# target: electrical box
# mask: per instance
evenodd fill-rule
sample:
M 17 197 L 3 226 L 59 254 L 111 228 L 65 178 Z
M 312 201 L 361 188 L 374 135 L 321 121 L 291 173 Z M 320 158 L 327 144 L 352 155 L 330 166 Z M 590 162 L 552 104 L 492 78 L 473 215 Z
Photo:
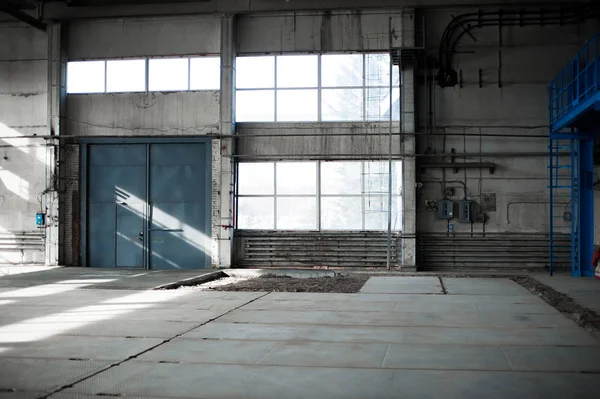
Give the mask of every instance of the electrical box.
M 437 218 L 440 219 L 453 219 L 454 217 L 454 202 L 451 200 L 438 200 L 437 203 Z
M 472 201 L 466 200 L 462 200 L 460 201 L 459 202 L 459 222 L 464 223 L 471 223 L 473 220 L 473 205 Z
M 45 214 L 40 212 L 36 213 L 36 225 L 39 227 L 41 227 L 45 225 Z

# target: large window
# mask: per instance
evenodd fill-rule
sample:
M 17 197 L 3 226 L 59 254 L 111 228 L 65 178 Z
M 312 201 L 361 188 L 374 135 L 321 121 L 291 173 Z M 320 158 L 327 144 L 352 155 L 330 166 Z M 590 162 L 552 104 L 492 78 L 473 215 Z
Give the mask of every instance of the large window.
M 389 163 L 385 161 L 378 162 L 364 161 L 351 161 L 321 162 L 278 162 L 240 163 L 238 170 L 238 228 L 258 230 L 388 230 L 389 175 Z M 392 230 L 397 231 L 402 229 L 402 200 L 401 196 L 402 180 L 401 161 L 392 161 Z
M 67 66 L 67 92 L 72 94 L 79 93 L 108 93 L 158 91 L 216 90 L 220 89 L 220 57 L 180 57 L 178 58 L 152 58 L 117 60 L 79 61 L 69 62 Z
M 382 121 L 390 119 L 390 108 L 393 120 L 399 120 L 399 70 L 394 66 L 392 84 L 395 88 L 390 91 L 390 59 L 388 54 L 376 53 L 360 54 L 287 55 L 277 56 L 238 57 L 236 61 L 236 121 L 241 122 L 274 122 L 355 121 Z

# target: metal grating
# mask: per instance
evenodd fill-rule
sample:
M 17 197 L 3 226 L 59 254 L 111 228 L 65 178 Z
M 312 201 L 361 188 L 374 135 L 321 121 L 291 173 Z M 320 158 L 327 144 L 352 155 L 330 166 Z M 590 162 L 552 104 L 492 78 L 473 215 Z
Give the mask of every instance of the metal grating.
M 549 234 L 488 233 L 457 233 L 450 235 L 443 233 L 435 234 L 418 234 L 417 246 L 419 271 L 456 270 L 484 270 L 497 269 L 501 270 L 546 269 L 549 265 Z M 564 255 L 562 263 L 557 264 L 554 268 L 565 269 L 570 267 L 568 260 L 570 252 L 571 242 L 569 235 L 555 237 L 555 242 L 561 244 L 556 246 L 556 251 Z
M 364 267 L 385 268 L 387 257 L 387 232 L 327 232 L 263 231 L 238 230 L 235 235 L 235 248 L 234 265 L 240 267 Z M 391 264 L 394 268 L 398 265 L 400 242 L 400 233 L 393 233 L 391 244 Z

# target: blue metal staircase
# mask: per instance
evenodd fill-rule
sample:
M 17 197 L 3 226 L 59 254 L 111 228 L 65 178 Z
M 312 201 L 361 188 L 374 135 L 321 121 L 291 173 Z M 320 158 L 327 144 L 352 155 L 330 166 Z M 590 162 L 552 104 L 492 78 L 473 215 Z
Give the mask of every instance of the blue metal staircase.
M 555 140 L 551 139 L 549 147 L 549 163 L 548 167 L 550 198 L 550 255 L 549 259 L 550 275 L 558 268 L 570 267 L 573 275 L 580 275 L 580 260 L 578 254 L 578 228 L 576 219 L 578 201 L 576 200 L 578 192 L 577 185 L 577 141 L 573 139 Z
M 574 277 L 590 277 L 594 275 L 591 259 L 594 245 L 594 225 L 593 158 L 594 142 L 600 130 L 600 35 L 595 35 L 549 86 L 549 162 L 548 169 L 550 197 L 550 274 L 566 260 Z M 571 239 L 567 252 L 565 249 L 566 235 Z

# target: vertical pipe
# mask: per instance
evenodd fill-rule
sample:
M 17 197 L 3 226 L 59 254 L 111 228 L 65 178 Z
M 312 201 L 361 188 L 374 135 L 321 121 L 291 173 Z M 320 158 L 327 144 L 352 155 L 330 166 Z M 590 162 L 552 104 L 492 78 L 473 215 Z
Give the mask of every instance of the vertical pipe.
M 549 231 L 550 235 L 549 250 L 549 268 L 550 276 L 554 275 L 553 274 L 553 262 L 554 258 L 553 256 L 554 236 L 553 231 L 554 215 L 553 192 L 553 188 L 554 184 L 553 179 L 553 141 L 551 138 L 549 141 L 549 179 L 550 201 L 550 222 Z
M 151 157 L 150 152 L 150 148 L 151 144 L 147 144 L 146 147 L 146 214 L 144 219 L 145 229 L 145 235 L 143 243 L 144 244 L 145 256 L 146 257 L 144 266 L 146 270 L 150 270 L 151 266 L 151 257 L 150 240 L 152 217 L 152 205 L 150 195 L 150 171 L 151 173 L 150 165 Z
M 392 153 L 393 145 L 392 147 L 393 129 L 393 97 L 392 93 L 393 89 L 393 76 L 392 33 L 392 20 L 390 16 L 389 21 L 388 38 L 389 36 L 389 86 L 389 124 L 388 153 L 389 158 L 388 161 L 388 204 L 387 249 L 386 265 L 389 271 L 391 268 L 391 239 L 392 217 L 392 185 L 393 181 L 392 176 Z M 398 55 L 400 59 L 400 54 L 398 54 Z
M 571 194 L 571 216 L 570 220 L 571 228 L 571 268 L 572 276 L 577 276 L 577 266 L 576 255 L 578 246 L 576 222 L 579 218 L 575 212 L 576 210 L 577 193 L 576 188 L 575 156 L 576 152 L 576 146 L 580 142 L 577 140 L 571 139 L 571 182 L 570 186 Z

